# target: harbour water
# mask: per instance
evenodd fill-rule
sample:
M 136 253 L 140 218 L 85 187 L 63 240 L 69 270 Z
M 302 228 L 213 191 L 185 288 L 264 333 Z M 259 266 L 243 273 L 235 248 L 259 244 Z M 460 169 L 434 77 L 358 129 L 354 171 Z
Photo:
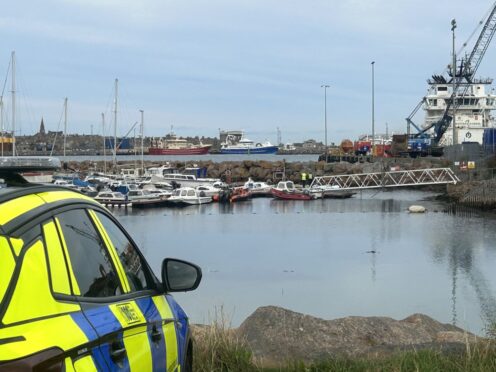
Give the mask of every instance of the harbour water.
M 231 317 L 232 325 L 236 326 L 259 306 L 275 305 L 326 319 L 355 315 L 364 316 L 385 316 L 401 319 L 414 313 L 424 313 L 442 322 L 455 324 L 475 333 L 484 334 L 486 325 L 496 319 L 496 218 L 470 213 L 446 213 L 447 206 L 433 199 L 429 192 L 398 190 L 387 192 L 364 192 L 346 200 L 285 201 L 268 199 L 258 199 L 231 205 L 212 204 L 175 209 L 132 210 L 114 209 L 113 213 L 131 233 L 159 277 L 161 260 L 166 257 L 182 258 L 199 264 L 203 269 L 204 277 L 199 289 L 194 292 L 176 295 L 195 323 L 207 323 L 219 308 Z M 429 211 L 425 214 L 408 214 L 406 210 L 411 204 L 423 204 Z

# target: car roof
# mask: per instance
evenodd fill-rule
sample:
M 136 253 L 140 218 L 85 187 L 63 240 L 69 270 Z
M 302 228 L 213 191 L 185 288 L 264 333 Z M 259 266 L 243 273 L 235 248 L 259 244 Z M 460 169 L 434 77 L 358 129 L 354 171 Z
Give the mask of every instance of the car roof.
M 90 204 L 94 206 L 101 207 L 99 203 L 95 201 L 91 198 L 80 193 L 64 187 L 48 185 L 30 184 L 26 184 L 22 186 L 6 187 L 0 189 L 0 234 L 8 234 L 16 230 L 28 222 L 56 208 L 73 204 Z

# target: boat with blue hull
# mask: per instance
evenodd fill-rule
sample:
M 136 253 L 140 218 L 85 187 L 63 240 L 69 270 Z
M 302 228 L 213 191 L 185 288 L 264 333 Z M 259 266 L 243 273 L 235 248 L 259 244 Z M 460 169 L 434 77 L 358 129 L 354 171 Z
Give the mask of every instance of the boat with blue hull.
M 222 144 L 220 150 L 220 154 L 275 154 L 278 150 L 278 146 L 272 145 L 270 142 L 256 143 L 253 141 L 246 138 L 242 138 L 238 143 L 234 144 Z

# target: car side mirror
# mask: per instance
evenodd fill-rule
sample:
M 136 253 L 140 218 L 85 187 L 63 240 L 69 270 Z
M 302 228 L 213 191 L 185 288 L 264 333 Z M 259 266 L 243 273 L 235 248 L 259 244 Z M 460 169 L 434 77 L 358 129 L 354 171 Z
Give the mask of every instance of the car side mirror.
M 200 284 L 202 277 L 202 272 L 200 267 L 186 261 L 170 258 L 163 259 L 161 275 L 162 273 L 162 283 L 166 292 L 183 292 L 195 290 Z

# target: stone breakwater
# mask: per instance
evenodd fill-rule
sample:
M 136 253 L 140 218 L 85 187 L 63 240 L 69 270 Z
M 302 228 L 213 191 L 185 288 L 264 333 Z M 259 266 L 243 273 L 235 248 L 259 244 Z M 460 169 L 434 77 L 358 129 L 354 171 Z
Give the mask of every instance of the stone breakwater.
M 460 205 L 485 210 L 496 210 L 496 179 L 490 179 L 488 180 L 472 181 L 460 183 L 456 185 L 448 185 L 447 190 L 447 197 L 453 202 Z
M 314 176 L 367 173 L 388 170 L 393 166 L 403 170 L 444 167 L 448 164 L 440 159 L 383 159 L 372 163 L 357 163 L 353 164 L 345 162 L 328 163 L 322 162 L 287 162 L 283 160 L 279 161 L 253 161 L 249 160 L 243 161 L 233 161 L 217 162 L 207 161 L 189 162 L 177 161 L 169 162 L 170 166 L 175 167 L 180 171 L 186 167 L 197 166 L 207 168 L 207 177 L 218 178 L 228 177 L 233 182 L 245 182 L 250 176 L 253 180 L 277 182 L 284 175 L 286 179 L 296 182 L 301 181 L 301 172 L 310 173 Z M 85 172 L 103 169 L 103 162 L 96 162 L 84 161 L 82 162 L 69 162 L 68 167 Z M 122 168 L 133 168 L 135 161 L 118 162 L 114 173 L 119 173 Z M 145 168 L 162 165 L 166 162 L 159 162 L 145 161 Z

